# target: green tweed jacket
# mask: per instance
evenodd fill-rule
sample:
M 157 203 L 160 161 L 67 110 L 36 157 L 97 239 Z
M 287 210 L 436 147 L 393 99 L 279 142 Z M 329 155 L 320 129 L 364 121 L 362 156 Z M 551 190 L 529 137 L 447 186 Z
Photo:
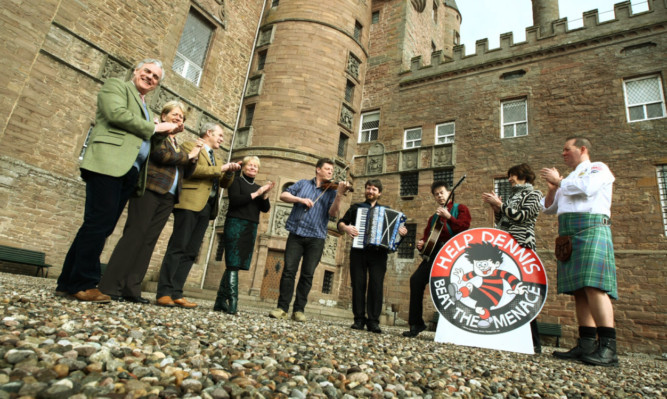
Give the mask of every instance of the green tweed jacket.
M 98 102 L 95 123 L 80 168 L 98 173 L 116 177 L 123 176 L 129 171 L 136 159 L 142 142 L 151 138 L 155 128 L 154 122 L 146 119 L 139 94 L 134 84 L 130 81 L 124 81 L 114 78 L 110 78 L 105 82 L 98 95 Z M 140 194 L 144 191 L 146 167 L 142 167 L 142 173 Z M 149 109 L 149 118 L 152 118 Z

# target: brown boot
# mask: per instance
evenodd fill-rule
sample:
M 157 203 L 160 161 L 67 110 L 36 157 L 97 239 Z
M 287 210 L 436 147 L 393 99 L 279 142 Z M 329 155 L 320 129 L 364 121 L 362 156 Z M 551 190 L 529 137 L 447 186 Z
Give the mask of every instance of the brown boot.
M 110 296 L 106 295 L 102 293 L 96 288 L 92 288 L 84 291 L 80 291 L 76 293 L 71 295 L 74 298 L 80 301 L 84 302 L 105 303 L 109 303 L 111 300 Z
M 185 308 L 194 308 L 198 306 L 198 304 L 191 302 L 190 302 L 184 298 L 181 298 L 173 300 L 173 303 L 177 306 Z
M 156 305 L 160 306 L 169 307 L 173 307 L 176 305 L 170 296 L 162 296 L 156 300 Z

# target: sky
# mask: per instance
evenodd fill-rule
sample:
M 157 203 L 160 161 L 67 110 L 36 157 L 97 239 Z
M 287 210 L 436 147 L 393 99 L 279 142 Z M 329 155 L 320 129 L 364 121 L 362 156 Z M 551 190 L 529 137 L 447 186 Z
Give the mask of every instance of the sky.
M 467 55 L 475 53 L 475 42 L 480 39 L 489 38 L 489 49 L 498 48 L 500 34 L 513 31 L 513 42 L 517 43 L 525 40 L 525 28 L 533 25 L 532 20 L 532 5 L 531 0 L 455 0 L 462 17 L 462 23 L 460 28 L 461 44 L 465 44 L 465 51 Z M 597 8 L 600 22 L 614 18 L 614 4 L 622 0 L 559 0 L 559 18 L 568 18 L 568 29 L 575 29 L 583 26 L 583 13 Z M 632 12 L 636 13 L 648 10 L 647 0 L 631 0 Z

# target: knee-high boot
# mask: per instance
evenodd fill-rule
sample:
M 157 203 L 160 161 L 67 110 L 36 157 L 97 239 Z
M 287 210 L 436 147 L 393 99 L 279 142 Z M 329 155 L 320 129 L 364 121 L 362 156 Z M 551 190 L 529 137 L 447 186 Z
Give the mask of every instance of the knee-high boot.
M 229 300 L 228 304 L 229 304 L 228 308 L 227 313 L 232 314 L 237 314 L 238 296 L 238 270 L 233 270 L 229 272 L 229 276 L 228 280 L 229 288 Z
M 214 311 L 219 311 L 228 312 L 229 308 L 230 291 L 229 284 L 229 277 L 230 271 L 226 269 L 221 279 L 215 302 L 214 307 Z

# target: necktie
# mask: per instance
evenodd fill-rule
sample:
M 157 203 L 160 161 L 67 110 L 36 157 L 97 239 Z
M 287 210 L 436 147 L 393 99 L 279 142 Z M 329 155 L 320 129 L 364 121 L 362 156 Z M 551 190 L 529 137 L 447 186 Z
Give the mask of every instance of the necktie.
M 213 179 L 213 184 L 212 189 L 211 196 L 215 196 L 217 194 L 218 184 L 218 179 L 216 178 Z M 214 153 L 212 149 L 209 149 L 208 151 L 211 162 L 214 167 L 216 165 L 214 155 Z
M 140 95 L 140 97 L 142 101 L 142 105 L 145 116 L 148 121 L 150 121 L 150 117 L 149 112 L 146 105 L 145 101 L 145 97 L 144 95 Z

